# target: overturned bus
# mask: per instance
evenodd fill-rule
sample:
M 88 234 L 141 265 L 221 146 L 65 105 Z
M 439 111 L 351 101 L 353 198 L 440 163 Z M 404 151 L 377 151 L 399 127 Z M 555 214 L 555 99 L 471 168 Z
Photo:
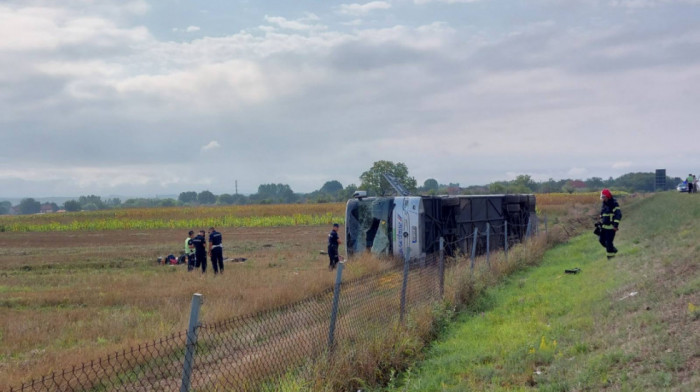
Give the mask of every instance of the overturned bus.
M 366 197 L 361 192 L 347 202 L 345 220 L 347 257 L 368 251 L 378 255 L 392 255 L 402 258 L 421 259 L 439 251 L 440 237 L 444 238 L 444 250 L 447 255 L 470 254 L 473 246 L 477 254 L 486 253 L 487 245 L 490 250 L 503 248 L 506 241 L 510 245 L 522 241 L 534 222 L 536 200 L 533 194 L 468 195 L 450 196 L 412 196 Z

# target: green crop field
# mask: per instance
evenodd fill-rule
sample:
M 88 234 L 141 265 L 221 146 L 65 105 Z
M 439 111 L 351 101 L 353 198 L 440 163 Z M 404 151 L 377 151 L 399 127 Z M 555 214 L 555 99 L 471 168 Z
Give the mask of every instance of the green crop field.
M 145 208 L 106 210 L 66 213 L 59 213 L 15 216 L 0 216 L 0 232 L 41 232 L 74 231 L 133 230 L 176 229 L 188 229 L 194 227 L 207 228 L 213 226 L 218 228 L 231 227 L 268 227 L 330 224 L 334 222 L 343 222 L 345 205 L 341 203 L 321 204 L 254 205 L 238 206 Z

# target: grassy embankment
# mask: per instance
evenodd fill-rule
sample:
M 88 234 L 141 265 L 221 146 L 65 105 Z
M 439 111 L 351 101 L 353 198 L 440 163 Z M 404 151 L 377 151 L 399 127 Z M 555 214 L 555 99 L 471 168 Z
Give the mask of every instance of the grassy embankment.
M 497 286 L 487 289 L 429 350 L 424 361 L 391 381 L 386 391 L 508 391 L 520 390 L 569 391 L 615 390 L 630 391 L 700 391 L 700 273 L 697 256 L 700 249 L 700 196 L 674 193 L 663 193 L 631 205 L 622 205 L 624 218 L 616 240 L 620 253 L 613 261 L 606 260 L 602 249 L 591 232 L 584 234 L 547 252 L 540 266 L 516 273 Z M 576 267 L 582 269 L 579 274 L 565 274 L 563 270 Z

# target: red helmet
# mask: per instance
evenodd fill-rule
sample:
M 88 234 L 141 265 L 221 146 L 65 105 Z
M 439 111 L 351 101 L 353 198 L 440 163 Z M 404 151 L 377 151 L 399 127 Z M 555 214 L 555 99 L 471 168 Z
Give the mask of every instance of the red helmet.
M 604 196 L 610 199 L 611 197 L 612 199 L 612 195 L 609 189 L 603 189 L 601 192 L 601 197 Z

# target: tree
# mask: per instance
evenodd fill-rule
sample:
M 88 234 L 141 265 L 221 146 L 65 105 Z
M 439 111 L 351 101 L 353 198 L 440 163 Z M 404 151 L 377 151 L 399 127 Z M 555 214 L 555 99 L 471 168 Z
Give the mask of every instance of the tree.
M 197 195 L 197 201 L 201 204 L 213 204 L 215 203 L 217 199 L 215 195 L 211 192 L 207 190 L 204 190 Z
M 321 187 L 320 192 L 323 193 L 334 195 L 338 192 L 344 189 L 341 183 L 335 180 L 331 180 L 333 181 L 328 181 Z
M 615 188 L 622 188 L 631 191 L 645 191 L 652 192 L 654 191 L 655 177 L 655 173 L 650 172 L 648 173 L 628 173 L 623 175 L 615 180 Z
M 1 202 L 0 203 L 0 215 L 4 215 L 9 214 L 10 210 L 12 206 L 11 202 L 7 201 L 3 201 Z
M 503 194 L 507 193 L 507 185 L 503 182 L 495 182 L 489 185 L 489 192 L 493 194 Z
M 337 196 L 337 200 L 341 201 L 345 201 L 352 198 L 354 194 L 358 189 L 358 187 L 354 184 L 349 184 L 349 185 L 339 192 L 338 192 Z
M 258 189 L 258 193 L 251 196 L 251 199 L 263 204 L 286 203 L 290 203 L 295 202 L 297 198 L 288 184 L 261 184 Z
M 178 197 L 178 201 L 182 203 L 187 204 L 192 203 L 197 201 L 197 193 L 193 191 L 189 191 L 185 192 L 181 192 Z
M 217 199 L 217 204 L 222 205 L 229 205 L 234 204 L 235 200 L 234 196 L 233 195 L 224 193 L 224 194 L 219 195 Z
M 514 188 L 519 191 L 515 193 L 528 193 L 533 192 L 537 190 L 537 185 L 532 179 L 530 175 L 518 175 L 515 180 L 511 182 Z
M 585 181 L 588 188 L 593 189 L 591 190 L 596 190 L 604 188 L 603 183 L 603 179 L 600 177 L 591 177 Z
M 118 198 L 111 198 L 104 201 L 105 205 L 110 208 L 117 207 L 120 205 L 121 205 L 121 200 Z
M 174 199 L 170 198 L 166 198 L 159 201 L 159 206 L 162 207 L 173 207 L 177 205 L 177 201 Z
M 106 207 L 102 200 L 100 196 L 92 195 L 86 196 L 80 196 L 78 200 L 84 210 L 90 210 L 105 209 Z
M 562 190 L 563 191 L 568 193 L 571 194 L 575 191 L 576 187 L 575 189 L 573 182 L 570 180 L 568 181 L 567 181 L 565 185 L 561 188 Z
M 432 178 L 428 178 L 430 179 L 425 180 L 423 186 L 423 191 L 429 194 L 433 195 L 437 194 L 439 189 L 439 185 L 438 181 Z
M 94 203 L 90 202 L 82 205 L 82 209 L 86 211 L 94 211 L 99 209 L 99 207 Z
M 41 203 L 32 198 L 26 198 L 21 200 L 19 206 L 19 210 L 21 214 L 34 214 L 40 212 Z
M 81 211 L 82 208 L 80 203 L 78 201 L 74 200 L 69 200 L 64 203 L 63 209 L 64 209 L 68 212 L 74 212 Z
M 233 197 L 233 203 L 231 204 L 239 205 L 243 205 L 248 204 L 248 197 L 244 196 L 246 195 L 238 194 L 234 194 Z
M 135 199 L 128 199 L 121 204 L 121 208 L 151 208 L 160 206 L 161 201 L 168 199 L 162 199 L 140 198 Z
M 368 193 L 381 196 L 396 192 L 389 182 L 384 178 L 383 174 L 386 173 L 393 175 L 399 183 L 405 187 L 410 193 L 415 192 L 417 183 L 415 178 L 409 176 L 408 169 L 405 164 L 382 160 L 375 162 L 372 167 L 367 171 L 363 172 L 360 178 L 362 182 L 360 189 L 366 190 Z

